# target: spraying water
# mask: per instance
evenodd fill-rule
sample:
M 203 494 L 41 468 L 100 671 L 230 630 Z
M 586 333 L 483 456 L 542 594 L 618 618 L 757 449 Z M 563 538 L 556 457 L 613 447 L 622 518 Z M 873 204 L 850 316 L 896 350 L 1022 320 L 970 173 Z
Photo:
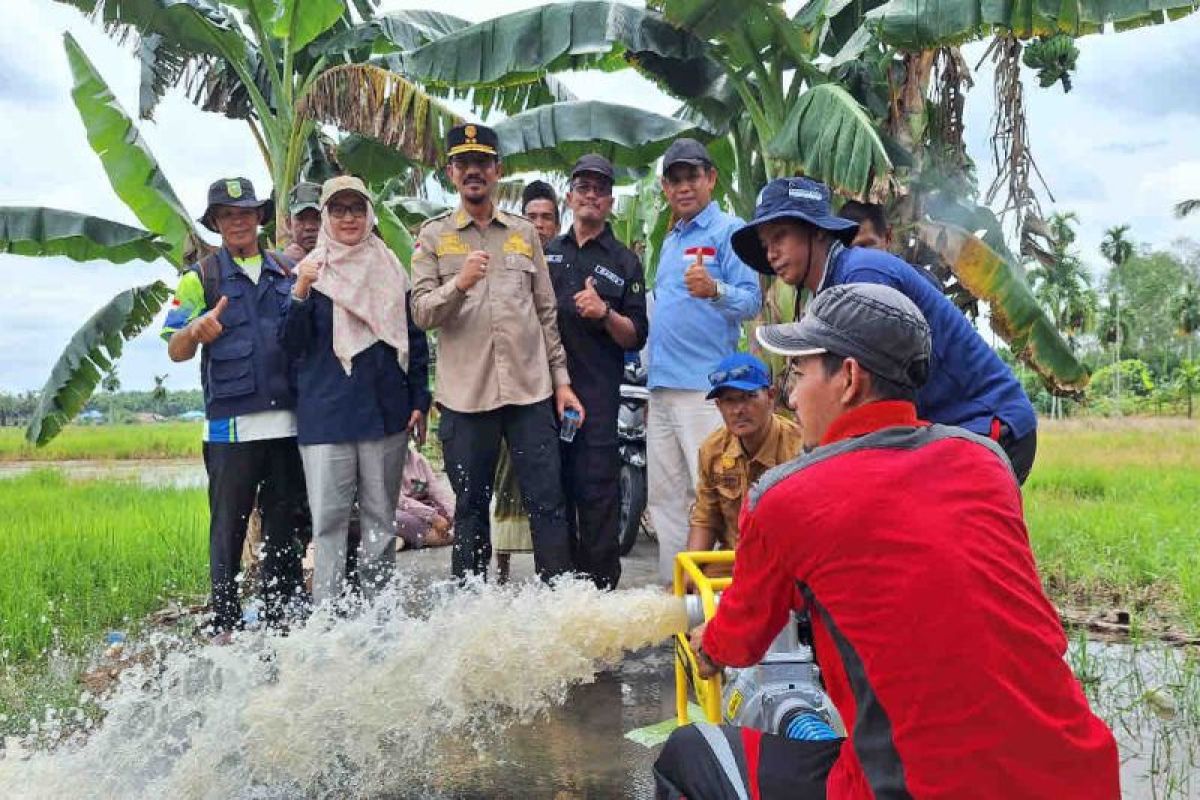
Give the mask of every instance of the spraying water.
M 509 723 L 528 720 L 563 700 L 571 686 L 592 680 L 598 668 L 618 661 L 624 652 L 658 642 L 687 626 L 681 602 L 653 588 L 603 593 L 582 582 L 565 582 L 553 591 L 537 583 L 505 588 L 407 585 L 392 589 L 367 613 L 344 620 L 320 614 L 286 637 L 246 634 L 230 647 L 195 647 L 170 653 L 157 663 L 127 670 L 115 692 L 102 703 L 106 716 L 99 730 L 47 752 L 9 753 L 0 762 L 0 795 L 9 798 L 62 798 L 158 797 L 183 798 L 367 797 L 396 792 L 398 787 L 435 783 L 438 743 L 466 738 L 482 747 Z

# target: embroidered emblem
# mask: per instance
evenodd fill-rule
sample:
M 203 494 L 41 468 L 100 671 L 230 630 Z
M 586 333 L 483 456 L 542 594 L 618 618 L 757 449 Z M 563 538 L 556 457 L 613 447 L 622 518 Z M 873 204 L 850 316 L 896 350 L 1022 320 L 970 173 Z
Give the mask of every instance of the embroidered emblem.
M 617 275 L 606 267 L 602 265 L 597 265 L 593 268 L 595 273 L 605 278 L 616 286 L 620 287 L 624 286 L 625 282 L 624 279 Z
M 439 257 L 447 255 L 465 255 L 469 253 L 469 248 L 457 233 L 444 233 L 439 236 L 435 255 Z
M 545 259 L 547 263 L 556 263 L 554 264 L 562 263 L 564 258 L 563 254 L 549 253 L 545 255 Z
M 508 237 L 503 246 L 503 252 L 511 254 L 520 254 L 532 258 L 533 252 L 531 245 L 518 233 L 513 233 Z
M 475 143 L 477 135 L 477 130 L 476 126 L 472 124 L 467 124 L 464 129 L 464 135 L 466 138 L 468 143 Z
M 226 185 L 228 196 L 233 199 L 239 199 L 242 195 L 242 186 L 239 180 L 226 180 Z
M 630 289 L 635 294 L 641 294 L 643 290 L 643 286 L 640 282 L 634 281 L 636 282 L 632 283 Z

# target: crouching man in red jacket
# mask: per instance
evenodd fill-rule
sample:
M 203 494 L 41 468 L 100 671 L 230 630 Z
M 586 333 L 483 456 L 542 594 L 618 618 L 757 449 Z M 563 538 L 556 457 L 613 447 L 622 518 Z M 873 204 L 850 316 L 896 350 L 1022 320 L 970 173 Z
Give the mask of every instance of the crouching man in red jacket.
M 815 655 L 829 695 L 848 727 L 849 737 L 832 749 L 829 742 L 797 742 L 746 730 L 686 727 L 674 732 L 655 766 L 659 800 L 854 798 L 971 798 L 1080 798 L 1114 800 L 1119 797 L 1118 753 L 1111 731 L 1090 710 L 1080 685 L 1063 658 L 1068 640 L 1040 584 L 1024 523 L 1019 489 L 1004 453 L 994 442 L 966 431 L 917 420 L 913 399 L 928 370 L 930 331 L 915 304 L 888 286 L 849 283 L 818 294 L 801 322 L 759 329 L 759 341 L 769 350 L 792 358 L 790 400 L 798 418 L 807 453 L 763 475 L 743 506 L 734 578 L 711 622 L 691 634 L 708 676 L 724 666 L 743 667 L 758 663 L 793 608 L 806 608 L 812 619 Z M 825 753 L 827 772 L 813 766 L 813 753 Z

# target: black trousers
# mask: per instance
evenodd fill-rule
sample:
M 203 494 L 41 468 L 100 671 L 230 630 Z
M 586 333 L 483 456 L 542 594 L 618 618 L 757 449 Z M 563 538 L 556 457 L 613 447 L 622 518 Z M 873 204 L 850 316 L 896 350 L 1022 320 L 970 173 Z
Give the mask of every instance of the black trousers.
M 567 517 L 573 562 L 577 572 L 590 578 L 599 589 L 615 589 L 621 573 L 619 547 L 619 486 L 620 458 L 617 445 L 605 446 L 590 445 L 583 437 L 582 429 L 573 443 L 562 443 L 562 465 Z
M 557 422 L 551 400 L 529 405 L 511 405 L 480 413 L 461 413 L 442 407 L 438 433 L 442 445 L 446 471 L 456 495 L 455 522 L 455 540 L 452 551 L 452 569 L 455 577 L 461 578 L 469 574 L 486 575 L 492 552 L 489 509 L 502 436 L 507 442 L 525 507 L 529 514 L 535 567 L 540 578 L 545 581 L 573 570 L 562 486 Z
M 1023 485 L 1031 470 L 1035 459 L 1037 447 L 1037 436 L 1036 429 L 1025 436 L 1018 438 L 1014 437 L 1007 424 L 999 424 L 997 442 L 1007 454 L 1019 485 Z
M 212 587 L 213 628 L 218 632 L 233 629 L 242 622 L 237 582 L 248 519 L 257 499 L 262 516 L 263 554 L 261 564 L 261 582 L 267 623 L 276 624 L 282 620 L 288 601 L 304 589 L 301 560 L 305 540 L 311 533 L 303 469 L 295 437 L 248 442 L 203 444 L 203 456 L 207 472 L 210 515 L 210 572 Z

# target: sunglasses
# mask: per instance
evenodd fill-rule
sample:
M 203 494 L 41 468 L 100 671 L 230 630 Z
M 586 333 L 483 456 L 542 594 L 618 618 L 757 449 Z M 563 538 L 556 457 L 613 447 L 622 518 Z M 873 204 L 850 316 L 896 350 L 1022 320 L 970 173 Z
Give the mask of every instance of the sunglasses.
M 751 365 L 742 365 L 731 369 L 715 371 L 708 376 L 710 383 L 714 385 L 725 383 L 729 381 L 741 380 L 754 374 L 758 371 L 756 367 Z

